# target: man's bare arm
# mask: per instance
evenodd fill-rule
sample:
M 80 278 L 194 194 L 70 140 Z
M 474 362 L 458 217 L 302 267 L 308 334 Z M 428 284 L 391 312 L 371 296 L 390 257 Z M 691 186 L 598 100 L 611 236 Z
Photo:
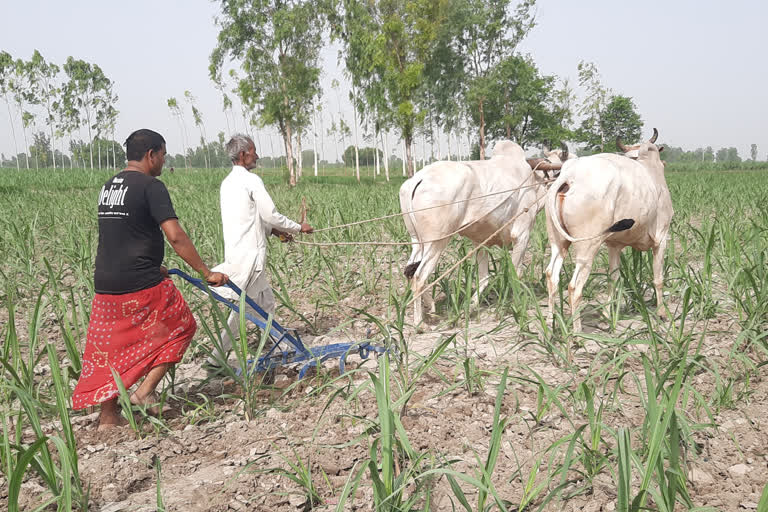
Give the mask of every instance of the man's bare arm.
M 212 272 L 202 260 L 197 251 L 194 245 L 186 233 L 180 225 L 177 219 L 167 219 L 160 226 L 169 242 L 177 254 L 196 271 L 201 273 L 209 284 L 216 286 L 223 286 L 228 280 L 228 275 L 217 272 Z

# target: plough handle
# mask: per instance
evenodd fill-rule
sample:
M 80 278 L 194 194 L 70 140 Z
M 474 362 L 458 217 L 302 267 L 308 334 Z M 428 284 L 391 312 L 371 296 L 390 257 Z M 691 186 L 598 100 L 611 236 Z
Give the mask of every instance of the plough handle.
M 191 276 L 179 269 L 168 269 L 169 275 L 177 275 L 181 277 L 197 288 L 209 294 L 218 301 L 223 303 L 228 307 L 239 313 L 239 306 L 234 304 L 211 289 L 200 279 Z M 306 348 L 301 343 L 296 340 L 277 322 L 273 318 L 270 333 L 277 341 L 284 338 L 296 348 L 299 352 L 305 352 Z M 247 294 L 244 301 L 266 320 L 270 316 L 256 303 Z M 266 329 L 266 322 L 258 319 L 246 311 L 244 316 L 256 325 L 263 329 Z M 242 291 L 237 285 L 228 280 L 227 286 L 240 296 L 244 295 Z

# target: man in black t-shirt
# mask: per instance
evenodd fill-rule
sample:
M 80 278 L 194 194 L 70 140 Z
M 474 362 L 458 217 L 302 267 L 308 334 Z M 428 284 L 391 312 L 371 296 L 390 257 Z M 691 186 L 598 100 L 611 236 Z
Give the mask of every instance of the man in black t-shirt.
M 121 424 L 117 400 L 118 390 L 113 373 L 118 374 L 127 390 L 140 379 L 146 377 L 130 397 L 132 403 L 142 405 L 157 403 L 154 390 L 167 370 L 181 359 L 196 329 L 196 323 L 188 307 L 162 265 L 164 254 L 163 233 L 177 254 L 212 285 L 221 286 L 229 280 L 225 274 L 210 271 L 181 227 L 165 185 L 155 178 L 161 174 L 166 152 L 165 142 L 161 134 L 145 129 L 132 133 L 126 141 L 127 168 L 107 181 L 98 195 L 99 240 L 94 277 L 95 292 L 80 378 L 73 394 L 73 408 L 78 409 L 101 403 L 99 430 Z

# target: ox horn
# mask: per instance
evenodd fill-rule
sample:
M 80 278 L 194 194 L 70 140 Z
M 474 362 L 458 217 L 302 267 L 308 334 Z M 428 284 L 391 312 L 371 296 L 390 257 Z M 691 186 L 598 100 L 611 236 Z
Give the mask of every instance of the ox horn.
M 544 158 L 532 158 L 526 160 L 530 167 L 534 170 L 549 171 L 553 171 L 560 170 L 562 166 L 562 163 L 553 164 Z
M 649 139 L 649 143 L 655 143 L 656 139 L 657 141 L 658 134 L 658 130 L 655 128 L 653 128 L 653 134 L 651 138 Z
M 567 145 L 563 142 L 561 142 L 561 147 L 562 149 L 560 157 L 561 161 L 565 162 L 568 158 L 568 154 L 569 154 Z
M 622 143 L 619 136 L 617 136 L 616 143 L 617 147 L 624 153 L 626 153 L 630 151 L 630 148 L 629 148 L 622 144 Z

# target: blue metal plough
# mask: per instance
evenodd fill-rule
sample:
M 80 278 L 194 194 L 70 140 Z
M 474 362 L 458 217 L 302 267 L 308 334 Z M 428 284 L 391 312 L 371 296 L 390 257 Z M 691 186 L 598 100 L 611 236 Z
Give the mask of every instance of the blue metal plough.
M 271 324 L 270 335 L 273 343 L 266 353 L 257 359 L 255 366 L 253 360 L 247 361 L 250 366 L 249 371 L 263 372 L 281 365 L 299 364 L 304 362 L 299 373 L 299 379 L 303 378 L 309 368 L 332 358 L 339 358 L 339 367 L 342 374 L 345 370 L 345 358 L 352 353 L 356 353 L 363 359 L 367 359 L 371 353 L 380 354 L 386 351 L 386 348 L 371 344 L 370 340 L 354 343 L 339 343 L 316 347 L 305 347 L 296 329 L 286 329 L 273 319 Z M 239 304 L 226 299 L 211 289 L 200 279 L 194 278 L 179 269 L 171 269 L 167 273 L 179 276 L 234 311 L 239 313 Z M 252 308 L 264 319 L 268 319 L 268 314 L 255 302 L 249 296 L 245 295 L 245 301 Z M 266 320 L 258 319 L 246 310 L 245 318 L 263 330 L 267 328 Z M 239 296 L 243 294 L 242 290 L 230 281 L 227 285 Z

